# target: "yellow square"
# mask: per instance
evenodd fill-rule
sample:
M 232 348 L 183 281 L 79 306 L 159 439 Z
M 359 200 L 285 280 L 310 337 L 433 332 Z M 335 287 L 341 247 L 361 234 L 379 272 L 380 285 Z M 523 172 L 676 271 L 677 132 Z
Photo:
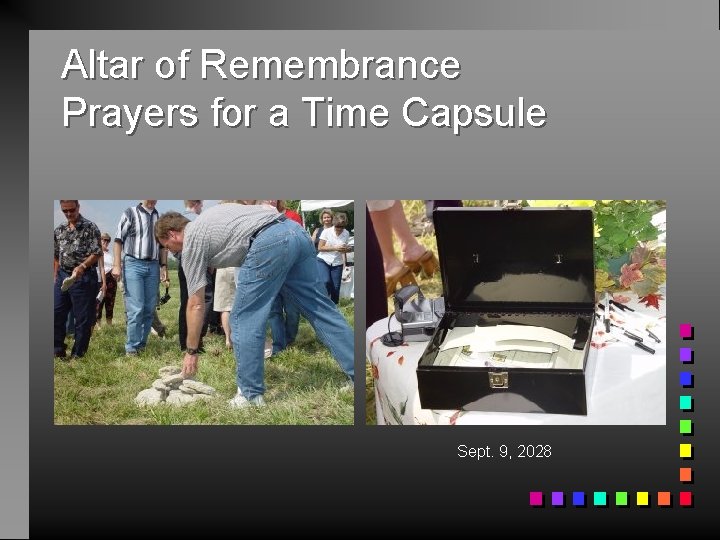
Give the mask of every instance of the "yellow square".
M 683 458 L 691 458 L 692 456 L 692 444 L 684 443 L 680 445 L 680 457 Z
M 637 492 L 636 497 L 636 501 L 638 506 L 648 506 L 649 504 L 649 492 Z

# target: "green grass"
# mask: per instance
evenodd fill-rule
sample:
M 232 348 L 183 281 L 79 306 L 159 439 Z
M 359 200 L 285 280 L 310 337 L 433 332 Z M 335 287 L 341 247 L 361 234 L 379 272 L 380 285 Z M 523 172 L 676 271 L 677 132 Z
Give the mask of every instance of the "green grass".
M 124 311 L 121 290 L 117 294 L 113 327 L 104 325 L 94 330 L 88 352 L 83 359 L 68 361 L 54 360 L 55 424 L 102 424 L 153 425 L 189 424 L 318 425 L 350 425 L 354 422 L 353 394 L 341 391 L 345 376 L 326 348 L 318 342 L 308 322 L 302 318 L 297 340 L 292 347 L 265 361 L 266 407 L 231 411 L 226 402 L 236 393 L 234 354 L 225 348 L 224 336 L 209 335 L 204 338 L 206 353 L 200 356 L 199 370 L 195 378 L 214 387 L 218 393 L 214 400 L 178 407 L 163 405 L 141 408 L 134 403 L 135 396 L 158 378 L 158 368 L 167 365 L 181 366 L 183 356 L 179 349 L 178 331 L 179 288 L 176 274 L 171 271 L 171 300 L 160 308 L 159 316 L 167 328 L 166 340 L 151 334 L 146 350 L 138 357 L 126 357 L 124 351 L 125 334 Z M 339 308 L 352 328 L 354 323 L 353 302 L 343 298 Z
M 429 278 L 422 272 L 416 276 L 416 280 L 424 295 L 431 298 L 442 296 L 442 284 L 439 271 Z M 366 361 L 366 424 L 371 425 L 376 424 L 376 416 L 373 380 L 370 365 Z M 410 223 L 418 221 L 425 216 L 426 209 L 424 200 L 403 200 L 402 203 L 405 215 Z M 431 250 L 437 255 L 437 246 L 435 234 L 424 234 L 417 238 L 420 244 Z M 464 200 L 463 205 L 467 207 L 478 206 L 493 206 L 494 200 Z M 388 298 L 388 313 L 392 313 L 394 309 L 392 298 Z M 400 253 L 399 244 L 396 237 L 394 244 L 396 254 Z

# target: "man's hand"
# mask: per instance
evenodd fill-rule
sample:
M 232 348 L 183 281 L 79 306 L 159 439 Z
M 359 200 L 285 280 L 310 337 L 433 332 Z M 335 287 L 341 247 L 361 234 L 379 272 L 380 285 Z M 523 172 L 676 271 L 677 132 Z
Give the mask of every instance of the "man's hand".
M 160 268 L 160 281 L 169 283 L 168 271 L 166 266 L 164 266 Z
M 192 355 L 186 353 L 183 360 L 182 376 L 186 378 L 194 376 L 197 372 L 198 362 L 199 358 L 198 355 Z
M 113 276 L 117 279 L 121 278 L 120 277 L 121 272 L 120 267 L 119 265 L 113 265 L 112 271 L 111 272 Z

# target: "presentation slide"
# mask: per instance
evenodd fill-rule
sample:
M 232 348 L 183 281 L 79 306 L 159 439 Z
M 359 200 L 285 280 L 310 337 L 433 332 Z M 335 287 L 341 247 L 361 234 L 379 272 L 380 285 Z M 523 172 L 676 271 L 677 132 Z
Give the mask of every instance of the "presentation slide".
M 3 154 L 6 203 L 3 344 L 0 535 L 13 539 L 38 535 L 183 534 L 321 532 L 546 533 L 686 533 L 710 521 L 716 504 L 717 453 L 712 339 L 718 319 L 720 91 L 720 4 L 706 1 L 449 0 L 209 2 L 93 3 L 82 1 L 71 6 L 13 2 L 1 10 L 5 52 Z M 287 199 L 226 199 L 239 194 Z

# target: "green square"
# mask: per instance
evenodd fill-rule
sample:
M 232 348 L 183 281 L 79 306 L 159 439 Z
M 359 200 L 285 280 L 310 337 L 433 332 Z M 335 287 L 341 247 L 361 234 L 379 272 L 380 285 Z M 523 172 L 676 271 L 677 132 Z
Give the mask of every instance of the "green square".
M 680 420 L 680 433 L 683 434 L 692 434 L 693 430 L 692 424 L 692 420 Z
M 607 496 L 606 492 L 594 492 L 594 506 L 606 506 L 607 504 Z
M 628 502 L 628 493 L 626 492 L 616 492 L 615 501 L 615 505 L 618 506 L 627 506 Z
M 679 397 L 679 401 L 680 409 L 683 410 L 688 410 L 692 409 L 692 396 L 688 395 L 682 395 Z

